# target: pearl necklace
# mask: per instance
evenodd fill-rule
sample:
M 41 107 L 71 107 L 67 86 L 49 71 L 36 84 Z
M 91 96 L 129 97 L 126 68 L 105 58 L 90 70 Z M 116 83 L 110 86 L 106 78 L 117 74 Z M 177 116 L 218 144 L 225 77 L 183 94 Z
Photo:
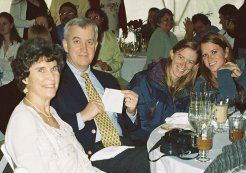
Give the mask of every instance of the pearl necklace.
M 39 109 L 29 100 L 25 97 L 24 99 L 35 109 L 38 113 L 40 113 L 46 117 L 47 117 L 47 118 L 49 122 L 51 118 L 53 118 L 52 114 L 48 115 Z

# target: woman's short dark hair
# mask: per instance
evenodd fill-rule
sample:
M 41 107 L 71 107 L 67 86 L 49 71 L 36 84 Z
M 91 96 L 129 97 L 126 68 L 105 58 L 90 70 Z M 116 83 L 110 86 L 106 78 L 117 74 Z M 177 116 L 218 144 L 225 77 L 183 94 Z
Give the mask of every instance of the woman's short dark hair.
M 45 57 L 44 60 L 48 62 L 55 61 L 57 62 L 57 64 L 59 72 L 61 72 L 62 68 L 63 68 L 64 64 L 63 58 L 61 50 L 52 44 L 52 42 L 44 40 L 45 39 L 36 38 L 34 39 L 28 40 L 23 43 L 22 43 L 17 52 L 16 58 L 13 60 L 11 64 L 14 75 L 14 77 L 17 82 L 18 87 L 22 92 L 25 87 L 25 84 L 21 81 L 24 79 L 29 76 L 29 70 L 32 65 L 36 62 L 38 62 L 41 58 Z
M 156 13 L 155 18 L 155 23 L 158 24 L 161 22 L 161 18 L 165 15 L 167 14 L 171 16 L 173 16 L 173 15 L 172 11 L 166 8 L 164 8 L 160 10 Z
M 87 10 L 85 14 L 85 18 L 86 16 L 88 19 L 90 13 L 91 14 L 93 12 L 97 14 L 103 19 L 102 26 L 102 32 L 107 31 L 108 29 L 108 18 L 106 13 L 102 10 L 98 8 L 91 8 Z

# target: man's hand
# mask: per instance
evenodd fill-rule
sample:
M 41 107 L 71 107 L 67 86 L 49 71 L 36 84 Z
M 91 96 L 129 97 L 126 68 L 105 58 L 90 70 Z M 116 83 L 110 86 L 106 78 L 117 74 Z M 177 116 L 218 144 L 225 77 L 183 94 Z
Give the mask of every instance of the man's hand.
M 122 93 L 124 94 L 125 104 L 126 108 L 127 106 L 127 113 L 131 115 L 135 115 L 136 113 L 137 106 L 138 100 L 138 94 L 137 94 L 134 92 L 130 90 L 122 90 Z
M 85 122 L 88 121 L 92 120 L 93 118 L 99 114 L 102 114 L 105 110 L 104 111 L 104 106 L 101 100 L 92 100 L 90 101 L 89 101 L 87 105 L 80 113 L 82 118 Z

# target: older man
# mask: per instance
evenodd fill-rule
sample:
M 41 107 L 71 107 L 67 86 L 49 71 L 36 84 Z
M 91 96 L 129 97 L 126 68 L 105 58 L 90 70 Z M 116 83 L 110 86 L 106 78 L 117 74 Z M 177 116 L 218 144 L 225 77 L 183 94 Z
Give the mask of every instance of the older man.
M 67 61 L 61 77 L 61 82 L 56 96 L 54 99 L 52 104 L 62 118 L 72 126 L 77 138 L 82 145 L 89 156 L 102 149 L 111 146 L 116 146 L 117 151 L 123 145 L 133 145 L 129 138 L 129 132 L 134 131 L 138 126 L 136 121 L 137 117 L 136 112 L 136 108 L 138 100 L 138 95 L 132 91 L 128 90 L 123 91 L 125 103 L 125 110 L 123 110 L 123 114 L 118 114 L 110 112 L 105 112 L 101 99 L 105 88 L 119 88 L 114 77 L 107 73 L 95 70 L 89 67 L 94 57 L 97 45 L 97 34 L 98 30 L 96 24 L 89 19 L 84 18 L 80 19 L 76 18 L 68 22 L 65 27 L 63 45 L 64 49 L 67 53 Z M 145 147 L 137 147 L 135 148 L 129 148 L 118 154 L 115 157 L 96 161 L 92 161 L 93 165 L 107 172 L 125 172 L 130 173 L 137 172 L 142 173 L 149 172 L 149 165 L 147 157 L 147 152 Z

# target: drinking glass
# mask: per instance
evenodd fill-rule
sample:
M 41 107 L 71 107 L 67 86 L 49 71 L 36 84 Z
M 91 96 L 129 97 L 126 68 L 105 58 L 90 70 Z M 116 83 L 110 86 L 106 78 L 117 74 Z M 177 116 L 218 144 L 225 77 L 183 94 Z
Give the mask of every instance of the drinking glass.
M 199 128 L 199 126 L 205 125 L 209 125 L 211 123 L 212 109 L 212 104 L 211 99 L 212 101 L 212 95 L 207 93 L 199 92 L 191 92 L 190 97 L 191 100 L 189 109 L 188 118 L 190 124 L 194 130 L 194 136 L 197 136 Z M 192 146 L 196 147 L 196 142 L 193 142 L 194 145 Z
M 189 108 L 188 117 L 189 122 L 193 129 L 194 129 L 195 133 L 197 133 L 197 130 L 200 119 L 200 115 L 202 103 L 202 93 L 200 92 L 191 92 L 190 95 L 190 104 Z
M 225 124 L 227 119 L 228 105 L 228 101 L 229 101 L 227 97 L 225 98 L 219 98 L 219 95 L 217 99 L 216 97 L 216 101 L 214 107 L 214 115 L 217 125 L 217 129 L 215 131 L 219 133 L 224 132 L 226 131 L 224 127 L 225 127 Z
M 213 126 L 211 125 L 207 125 L 203 124 L 198 128 L 198 132 L 197 145 L 199 150 L 199 154 L 197 158 L 196 159 L 201 162 L 206 162 L 210 160 L 210 159 L 207 155 L 208 151 L 212 148 L 213 140 Z
M 235 98 L 235 105 L 236 109 L 240 111 L 242 117 L 246 109 L 246 95 L 242 94 L 244 95 L 239 95 L 239 96 Z
M 230 117 L 229 120 L 229 138 L 231 142 L 234 142 L 240 140 L 244 137 L 245 123 L 245 119 L 241 117 L 237 117 L 239 116 L 235 117 Z

